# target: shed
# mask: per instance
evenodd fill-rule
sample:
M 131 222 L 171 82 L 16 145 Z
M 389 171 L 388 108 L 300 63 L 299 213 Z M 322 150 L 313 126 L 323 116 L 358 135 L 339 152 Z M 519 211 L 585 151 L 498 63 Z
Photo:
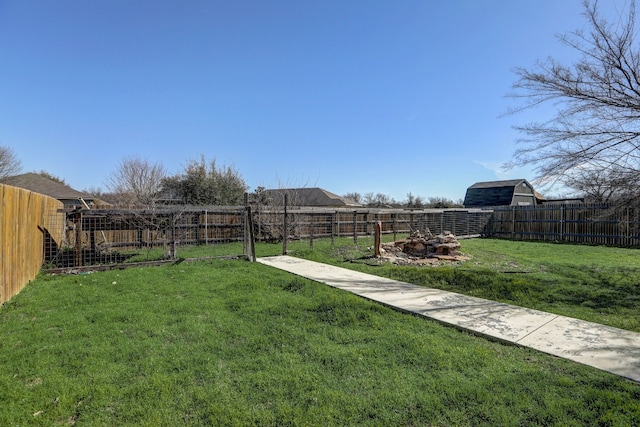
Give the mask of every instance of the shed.
M 65 184 L 56 181 L 33 172 L 4 178 L 0 183 L 29 190 L 38 193 L 46 195 L 59 200 L 65 205 L 77 205 L 82 206 L 82 200 L 88 204 L 94 203 L 101 204 L 105 203 L 87 193 L 78 191 Z
M 288 202 L 291 206 L 318 207 L 361 207 L 361 205 L 352 200 L 335 194 L 320 188 L 315 187 L 313 188 L 299 188 L 277 189 L 268 189 L 264 190 L 264 196 L 266 200 L 276 205 L 284 205 L 284 195 L 288 194 Z
M 513 180 L 507 180 L 483 182 L 478 182 L 474 184 L 467 189 L 464 201 L 464 207 L 481 207 L 504 206 L 523 206 L 536 205 L 536 193 L 531 184 L 526 179 L 515 179 Z

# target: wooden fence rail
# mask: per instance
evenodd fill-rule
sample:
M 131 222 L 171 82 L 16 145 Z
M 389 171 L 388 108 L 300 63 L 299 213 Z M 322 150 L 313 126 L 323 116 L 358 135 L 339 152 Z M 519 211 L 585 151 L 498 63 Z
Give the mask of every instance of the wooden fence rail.
M 57 211 L 63 207 L 61 202 L 50 197 L 15 187 L 0 184 L 0 304 L 6 302 L 20 291 L 27 283 L 35 278 L 42 266 L 44 258 L 44 248 L 47 242 L 63 240 L 60 231 L 64 229 L 64 215 Z

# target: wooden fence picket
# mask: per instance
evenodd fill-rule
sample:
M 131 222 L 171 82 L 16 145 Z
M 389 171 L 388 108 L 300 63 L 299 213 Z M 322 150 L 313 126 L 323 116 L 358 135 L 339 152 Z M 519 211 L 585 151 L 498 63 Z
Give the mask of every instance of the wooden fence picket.
M 43 265 L 45 238 L 57 239 L 58 243 L 62 240 L 63 234 L 64 216 L 61 212 L 63 205 L 60 201 L 41 194 L 10 186 L 0 184 L 0 304 L 6 302 L 20 291 L 27 283 L 35 278 Z

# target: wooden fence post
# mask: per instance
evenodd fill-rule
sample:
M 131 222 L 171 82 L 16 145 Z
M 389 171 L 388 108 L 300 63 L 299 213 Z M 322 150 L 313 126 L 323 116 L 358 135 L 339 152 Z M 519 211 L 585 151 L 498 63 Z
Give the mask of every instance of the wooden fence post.
M 565 214 L 564 205 L 561 205 L 560 208 L 560 242 L 564 241 L 564 237 L 565 229 L 564 231 L 565 221 Z
M 353 213 L 353 236 L 354 244 L 358 245 L 357 244 L 357 211 L 354 210 Z
M 337 212 L 331 214 L 331 247 L 333 248 L 335 245 L 336 224 L 337 218 Z
M 286 192 L 284 195 L 284 205 L 283 226 L 283 247 L 282 254 L 285 255 L 287 254 L 287 246 L 288 230 L 287 211 L 288 199 L 288 195 Z
M 246 191 L 244 194 L 244 205 L 245 209 L 244 216 L 244 229 L 243 250 L 243 254 L 247 255 L 248 252 L 247 241 L 248 230 L 247 209 L 249 207 L 248 198 L 248 194 Z
M 172 235 L 171 242 L 171 248 L 170 259 L 174 260 L 177 259 L 177 252 L 176 231 L 176 222 L 175 213 L 171 213 L 171 220 L 172 224 L 171 231 Z
M 365 212 L 363 216 L 364 226 L 365 230 L 364 231 L 365 236 L 369 236 L 369 212 Z
M 247 204 L 245 208 L 245 228 L 244 245 L 246 249 L 245 254 L 249 260 L 249 261 L 254 262 L 256 261 L 255 246 L 255 238 L 253 230 L 253 223 L 251 206 Z
M 75 215 L 76 219 L 76 239 L 75 243 L 76 255 L 76 259 L 75 266 L 79 267 L 83 265 L 82 258 L 82 234 L 83 230 L 82 223 L 82 214 L 79 210 Z
M 314 216 L 312 211 L 309 216 L 309 223 L 310 243 L 310 249 L 313 249 L 314 237 Z
M 624 245 L 629 245 L 630 243 L 630 217 L 629 210 L 628 206 L 625 210 L 626 214 L 626 230 L 624 242 Z
M 204 222 L 205 222 L 204 226 L 205 242 L 205 246 L 208 246 L 209 242 L 208 244 L 208 210 L 205 210 L 204 215 Z
M 396 213 L 392 213 L 392 223 L 393 239 L 395 243 L 396 239 L 397 241 L 396 236 L 397 231 L 396 228 L 397 215 Z
M 377 221 L 375 224 L 374 248 L 374 256 L 376 257 L 380 257 L 382 252 L 381 241 L 382 229 L 382 225 L 381 221 Z

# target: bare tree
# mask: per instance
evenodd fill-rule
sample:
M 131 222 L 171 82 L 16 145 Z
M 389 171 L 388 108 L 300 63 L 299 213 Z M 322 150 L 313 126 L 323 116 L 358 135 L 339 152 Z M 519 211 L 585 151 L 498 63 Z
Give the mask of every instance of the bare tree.
M 357 192 L 349 192 L 351 193 L 344 194 L 343 198 L 344 197 L 353 201 L 359 204 L 362 203 L 363 198 L 361 194 Z
M 577 191 L 584 196 L 585 201 L 592 203 L 621 204 L 626 204 L 633 200 L 636 192 L 637 183 L 640 178 L 640 171 L 636 172 L 635 177 L 626 171 L 620 171 L 615 168 L 604 171 L 596 171 L 589 169 L 579 170 L 572 174 L 571 178 L 567 180 L 566 184 L 571 188 Z
M 585 0 L 583 13 L 589 27 L 587 31 L 580 30 L 559 37 L 560 42 L 580 55 L 574 64 L 566 65 L 553 58 L 537 62 L 534 68 L 516 68 L 519 79 L 514 85 L 515 92 L 509 96 L 525 99 L 525 106 L 511 111 L 516 112 L 550 103 L 559 107 L 556 115 L 543 123 L 532 123 L 515 128 L 527 135 L 519 141 L 522 145 L 515 153 L 511 166 L 534 165 L 538 178 L 551 182 L 572 182 L 586 171 L 601 177 L 635 177 L 640 169 L 640 61 L 640 50 L 635 40 L 635 1 L 631 1 L 618 22 L 610 23 L 599 12 L 597 0 L 591 1 Z
M 256 228 L 256 234 L 259 238 L 267 240 L 281 240 L 287 237 L 300 235 L 300 230 L 305 220 L 305 215 L 299 212 L 292 214 L 292 210 L 298 210 L 303 204 L 303 198 L 300 191 L 306 188 L 305 186 L 295 187 L 295 188 L 283 185 L 279 180 L 279 188 L 276 190 L 268 190 L 264 187 L 258 186 L 250 196 L 250 202 L 254 208 L 257 215 Z M 284 218 L 285 211 L 287 212 L 286 219 L 286 230 Z
M 426 208 L 439 208 L 437 209 L 446 208 L 454 208 L 463 206 L 463 202 L 461 199 L 455 200 L 450 199 L 445 197 L 429 197 L 427 201 L 424 206 Z
M 162 187 L 163 180 L 166 176 L 165 168 L 159 163 L 152 163 L 147 160 L 134 157 L 123 159 L 116 170 L 111 174 L 106 184 L 107 188 L 113 193 L 118 196 L 118 203 L 124 206 L 135 207 L 152 207 L 157 203 Z
M 365 205 L 370 207 L 383 208 L 388 208 L 398 203 L 393 198 L 385 194 L 379 193 L 375 193 L 369 192 L 364 194 L 363 200 Z
M 21 163 L 20 161 L 11 147 L 3 145 L 0 145 L 0 179 L 15 175 L 19 173 L 21 169 Z
M 424 208 L 425 205 L 424 200 L 421 196 L 415 196 L 410 192 L 408 193 L 407 194 L 407 199 L 404 203 L 404 207 L 408 208 L 409 209 L 419 209 Z
M 95 186 L 91 186 L 86 188 L 85 189 L 84 187 L 82 191 L 93 196 L 97 198 L 101 198 L 105 197 L 106 193 L 104 192 L 102 188 Z

